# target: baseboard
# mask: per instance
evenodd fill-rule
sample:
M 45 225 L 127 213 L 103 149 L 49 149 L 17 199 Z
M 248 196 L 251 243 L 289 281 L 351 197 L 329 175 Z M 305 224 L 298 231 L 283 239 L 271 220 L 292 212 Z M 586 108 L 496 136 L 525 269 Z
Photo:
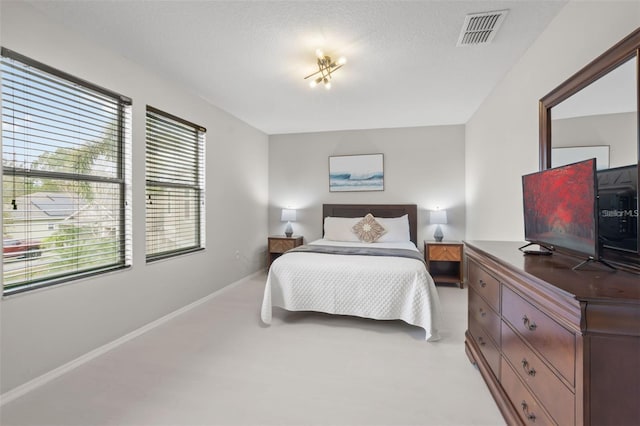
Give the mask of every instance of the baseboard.
M 69 362 L 4 393 L 0 395 L 0 407 L 32 391 L 56 378 L 117 347 L 186 312 L 202 304 L 240 284 L 260 274 L 265 272 L 261 269 L 210 294 L 149 323 L 121 337 L 91 351 Z

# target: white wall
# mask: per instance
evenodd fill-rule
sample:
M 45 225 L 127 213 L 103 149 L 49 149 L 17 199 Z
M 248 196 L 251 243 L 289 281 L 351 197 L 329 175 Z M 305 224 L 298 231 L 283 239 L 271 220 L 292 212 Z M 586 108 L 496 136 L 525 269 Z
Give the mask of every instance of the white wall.
M 389 129 L 361 130 L 298 134 L 274 135 L 269 137 L 269 229 L 271 234 L 283 235 L 285 224 L 280 221 L 280 209 L 288 206 L 298 209 L 298 220 L 293 225 L 294 233 L 303 235 L 308 242 L 322 236 L 322 203 L 409 203 L 418 205 L 418 246 L 422 249 L 422 239 L 433 239 L 434 225 L 429 225 L 427 210 L 439 207 L 447 209 L 449 225 L 442 225 L 445 239 L 461 240 L 465 233 L 464 178 L 464 125 Z M 371 154 L 384 153 L 384 191 L 372 192 L 329 192 L 328 157 L 334 155 Z
M 521 175 L 538 170 L 538 101 L 550 91 L 631 32 L 640 25 L 640 1 L 617 2 L 613 1 L 591 2 L 575 1 L 567 4 L 515 66 L 503 79 L 466 125 L 466 168 L 467 240 L 521 240 L 523 236 L 523 222 L 521 194 Z
M 133 106 L 133 268 L 5 298 L 0 301 L 1 353 L 1 392 L 5 392 L 73 359 L 217 290 L 263 267 L 266 255 L 268 179 L 268 137 L 264 134 L 194 95 L 81 36 L 72 33 L 41 15 L 24 2 L 1 2 L 1 37 L 3 46 L 61 70 L 132 98 Z M 207 127 L 206 164 L 207 247 L 205 251 L 146 265 L 145 260 L 144 175 L 145 165 L 145 104 L 153 106 Z M 239 260 L 235 255 L 236 250 L 240 252 Z
M 625 166 L 636 163 L 638 154 L 637 149 L 638 133 L 637 112 L 629 112 L 625 113 L 605 114 L 552 120 L 552 135 L 553 147 L 609 146 L 610 167 L 616 167 Z

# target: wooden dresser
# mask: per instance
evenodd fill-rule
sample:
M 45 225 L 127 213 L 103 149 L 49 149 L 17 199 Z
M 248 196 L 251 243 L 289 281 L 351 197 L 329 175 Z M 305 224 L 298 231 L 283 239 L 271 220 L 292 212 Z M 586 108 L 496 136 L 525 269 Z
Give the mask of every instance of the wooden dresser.
M 577 271 L 570 269 L 581 260 L 555 252 L 552 256 L 524 256 L 518 249 L 523 243 L 513 242 L 467 241 L 465 251 L 469 292 L 468 309 L 468 327 L 465 343 L 466 352 L 472 363 L 476 364 L 508 424 L 556 425 L 640 425 L 640 275 L 619 271 L 613 272 L 599 264 L 590 264 Z

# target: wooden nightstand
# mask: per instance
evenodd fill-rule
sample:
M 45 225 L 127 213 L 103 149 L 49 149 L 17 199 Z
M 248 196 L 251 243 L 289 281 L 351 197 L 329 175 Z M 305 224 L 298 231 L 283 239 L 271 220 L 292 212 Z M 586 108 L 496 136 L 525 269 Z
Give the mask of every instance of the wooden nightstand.
M 457 283 L 461 289 L 464 285 L 463 266 L 463 244 L 459 242 L 446 242 L 424 241 L 424 255 L 428 271 L 436 283 Z
M 282 236 L 269 236 L 268 239 L 268 245 L 269 259 L 268 266 L 278 257 L 285 252 L 303 244 L 303 236 L 294 236 L 290 237 Z

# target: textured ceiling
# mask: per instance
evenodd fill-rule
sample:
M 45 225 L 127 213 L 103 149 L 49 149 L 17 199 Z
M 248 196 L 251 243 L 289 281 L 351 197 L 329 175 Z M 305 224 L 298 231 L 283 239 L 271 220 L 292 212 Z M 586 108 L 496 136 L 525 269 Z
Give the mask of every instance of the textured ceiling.
M 66 26 L 175 81 L 207 100 L 268 134 L 354 129 L 385 128 L 465 123 L 495 86 L 511 68 L 564 5 L 565 1 L 234 1 L 53 1 L 29 1 L 33 6 Z M 466 14 L 509 9 L 508 16 L 491 44 L 468 47 L 455 47 Z M 314 52 L 318 47 L 334 57 L 345 56 L 349 62 L 335 74 L 331 91 L 320 87 L 311 90 L 303 77 L 317 70 Z

